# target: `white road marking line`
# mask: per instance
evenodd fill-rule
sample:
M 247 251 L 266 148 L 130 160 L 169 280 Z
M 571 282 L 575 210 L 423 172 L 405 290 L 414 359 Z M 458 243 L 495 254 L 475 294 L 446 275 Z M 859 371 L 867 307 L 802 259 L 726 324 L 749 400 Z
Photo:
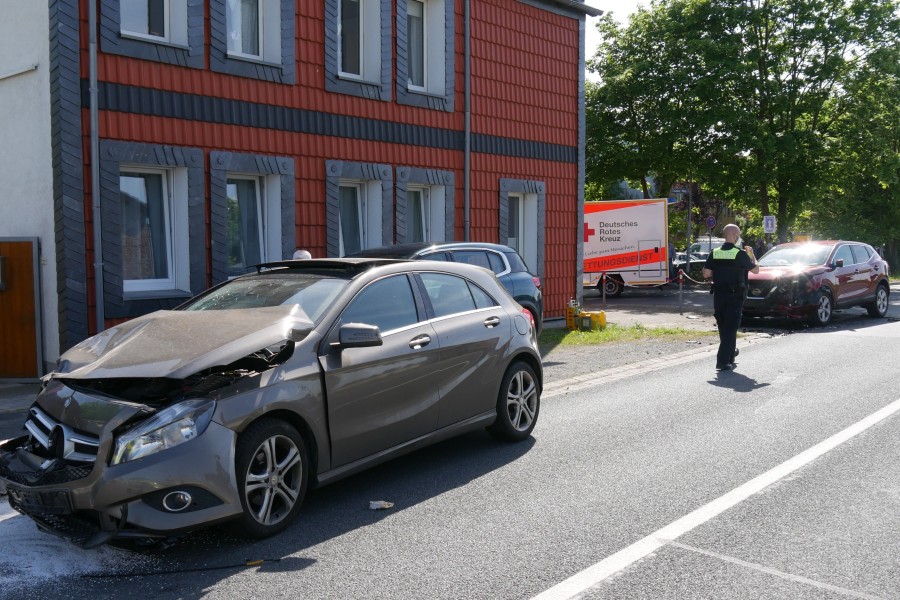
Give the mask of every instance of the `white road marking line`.
M 846 596 L 868 600 L 885 600 L 880 597 L 817 581 L 801 576 L 788 573 L 769 567 L 755 563 L 748 562 L 734 557 L 717 553 L 677 542 L 671 541 L 667 544 L 689 551 L 700 554 L 777 577 L 794 582 L 837 593 Z
M 669 542 L 703 524 L 746 499 L 796 471 L 878 423 L 900 411 L 900 398 L 874 413 L 714 500 L 600 561 L 536 596 L 533 600 L 556 600 L 571 599 L 659 549 Z

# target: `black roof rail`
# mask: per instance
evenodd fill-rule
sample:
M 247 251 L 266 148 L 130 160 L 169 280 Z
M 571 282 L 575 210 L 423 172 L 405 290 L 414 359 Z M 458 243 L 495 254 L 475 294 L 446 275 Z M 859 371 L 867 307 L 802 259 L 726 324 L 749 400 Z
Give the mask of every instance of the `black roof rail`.
M 364 258 L 338 258 L 304 259 L 285 260 L 262 263 L 255 265 L 258 274 L 265 269 L 285 268 L 290 269 L 329 269 L 342 270 L 346 272 L 361 272 L 378 266 L 408 261 L 401 259 L 373 258 Z

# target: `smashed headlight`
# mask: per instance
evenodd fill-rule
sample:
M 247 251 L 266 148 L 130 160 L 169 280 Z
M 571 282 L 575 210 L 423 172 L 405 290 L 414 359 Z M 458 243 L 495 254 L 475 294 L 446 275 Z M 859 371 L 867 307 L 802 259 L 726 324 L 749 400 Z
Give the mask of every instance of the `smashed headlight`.
M 215 401 L 207 399 L 193 399 L 176 404 L 161 411 L 137 427 L 117 437 L 111 464 L 115 465 L 151 455 L 176 446 L 195 438 L 203 433 L 208 426 L 215 408 Z

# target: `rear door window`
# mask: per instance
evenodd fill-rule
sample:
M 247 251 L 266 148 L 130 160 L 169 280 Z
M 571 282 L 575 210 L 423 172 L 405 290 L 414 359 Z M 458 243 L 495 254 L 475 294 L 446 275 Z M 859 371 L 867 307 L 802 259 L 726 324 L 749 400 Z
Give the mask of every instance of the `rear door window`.
M 454 261 L 479 266 L 484 268 L 491 269 L 491 264 L 488 258 L 486 251 L 480 250 L 459 250 L 453 252 Z
M 469 288 L 475 301 L 476 307 L 480 309 L 487 308 L 498 305 L 497 301 L 493 298 L 477 285 L 471 282 L 468 282 Z
M 498 253 L 492 252 L 487 252 L 488 259 L 490 263 L 490 267 L 492 271 L 496 274 L 503 273 L 506 269 L 506 265 L 502 257 Z
M 511 272 L 519 272 L 528 271 L 527 267 L 523 260 L 518 253 L 514 252 L 505 252 L 505 256 L 510 265 Z
M 450 258 L 446 252 L 434 252 L 427 254 L 422 255 L 418 258 L 421 260 L 430 260 L 448 262 L 450 261 Z
M 476 309 L 476 302 L 466 280 L 458 276 L 439 273 L 421 273 L 420 276 L 432 305 L 436 318 L 443 317 Z
M 854 262 L 858 264 L 868 262 L 871 256 L 871 254 L 865 246 L 861 245 L 851 245 L 852 252 L 855 258 Z

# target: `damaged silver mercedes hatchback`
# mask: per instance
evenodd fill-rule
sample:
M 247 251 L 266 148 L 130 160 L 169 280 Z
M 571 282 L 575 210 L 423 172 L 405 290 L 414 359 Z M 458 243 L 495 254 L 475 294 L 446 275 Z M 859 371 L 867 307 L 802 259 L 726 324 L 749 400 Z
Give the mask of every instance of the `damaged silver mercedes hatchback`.
M 211 289 L 173 311 L 161 311 L 120 324 L 82 342 L 64 354 L 29 411 L 22 436 L 0 445 L 0 491 L 6 491 L 11 506 L 34 520 L 38 527 L 90 548 L 113 540 L 150 545 L 199 527 L 226 521 L 241 535 L 260 539 L 282 531 L 299 511 L 307 490 L 448 437 L 483 427 L 500 439 L 518 441 L 530 436 L 538 416 L 543 373 L 532 316 L 510 297 L 490 271 L 464 264 L 376 259 L 326 259 L 272 263 Z

